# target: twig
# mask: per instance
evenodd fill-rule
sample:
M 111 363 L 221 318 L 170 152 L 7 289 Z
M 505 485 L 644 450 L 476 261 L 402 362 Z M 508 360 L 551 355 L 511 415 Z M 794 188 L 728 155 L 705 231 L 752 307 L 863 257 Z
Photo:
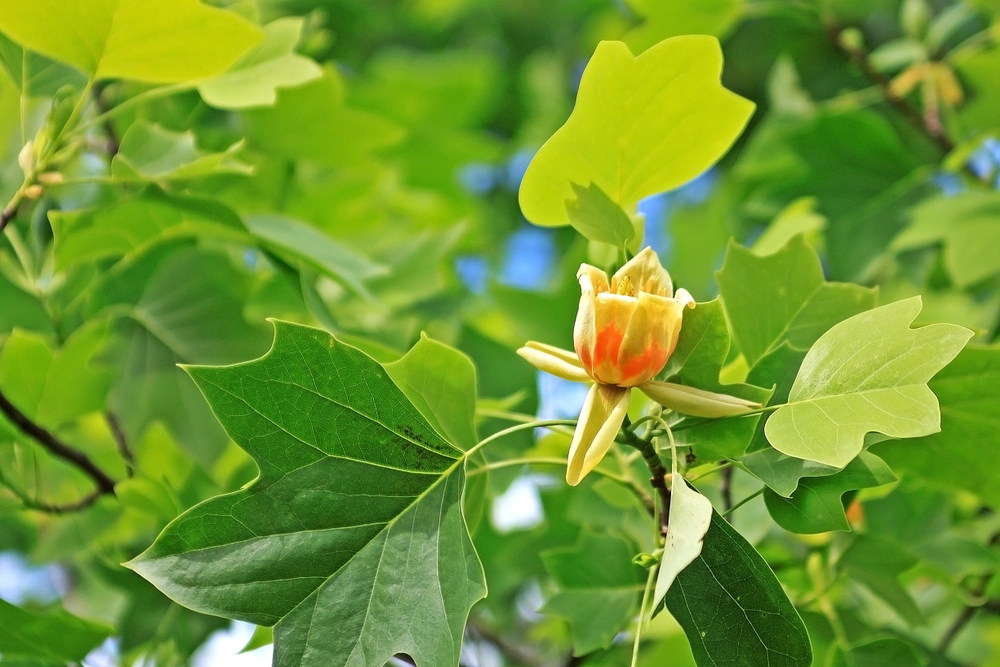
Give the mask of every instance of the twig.
M 666 479 L 668 473 L 651 441 L 640 438 L 628 427 L 632 426 L 627 415 L 619 437 L 621 442 L 638 450 L 641 454 L 651 474 L 650 481 L 651 486 L 658 491 L 661 506 L 660 519 L 660 529 L 661 535 L 666 535 L 670 503 L 670 492 Z
M 106 82 L 94 87 L 93 96 L 98 114 L 104 119 L 102 125 L 106 138 L 106 151 L 110 157 L 114 157 L 119 151 L 120 147 L 120 143 L 111 117 L 108 113 L 110 109 L 103 98 L 103 95 L 107 87 Z
M 846 43 L 842 38 L 843 28 L 835 22 L 829 22 L 826 27 L 831 41 L 855 63 L 866 77 L 880 89 L 886 101 L 899 112 L 913 125 L 932 140 L 945 154 L 949 153 L 955 148 L 955 144 L 947 137 L 942 128 L 936 127 L 928 127 L 925 117 L 917 107 L 904 97 L 898 96 L 892 92 L 890 79 L 875 67 L 864 50 Z
M 121 425 L 117 417 L 110 409 L 105 416 L 111 432 L 116 442 L 126 468 L 127 476 L 131 478 L 134 474 L 135 461 L 134 456 L 128 444 L 127 438 Z
M 943 635 L 935 651 L 943 656 L 951 644 L 964 627 L 970 622 L 980 608 L 989 608 L 989 604 L 982 603 L 966 605 Z M 982 577 L 980 581 L 971 592 L 974 598 L 980 598 L 985 591 L 993 575 L 989 574 Z M 987 546 L 994 546 L 1000 542 L 1000 532 L 993 534 Z
M 764 493 L 766 487 L 761 487 L 759 490 L 751 494 L 725 510 L 722 514 L 723 517 L 727 517 L 738 509 L 758 496 Z
M 7 399 L 5 395 L 0 390 L 0 411 L 23 433 L 34 440 L 52 454 L 70 463 L 92 478 L 96 485 L 99 494 L 114 495 L 114 489 L 116 482 L 102 470 L 84 453 L 65 444 L 50 432 L 30 419 Z
M 469 633 L 489 642 L 496 646 L 504 656 L 514 662 L 533 667 L 543 667 L 546 663 L 535 654 L 526 650 L 520 646 L 512 643 L 494 631 L 477 623 L 474 619 L 469 619 L 468 629 Z
M 733 509 L 732 490 L 731 486 L 733 474 L 733 467 L 727 467 L 722 470 L 720 488 L 721 498 L 724 512 L 727 513 Z
M 23 199 L 23 194 L 21 190 L 19 190 L 12 200 L 0 211 L 0 232 L 1 234 L 9 223 L 16 218 L 19 209 Z
M 64 504 L 55 504 L 45 503 L 32 498 L 25 492 L 21 490 L 0 471 L 0 485 L 8 489 L 21 503 L 24 509 L 29 509 L 52 514 L 63 514 L 82 510 L 94 504 L 102 494 L 98 488 L 78 501 Z

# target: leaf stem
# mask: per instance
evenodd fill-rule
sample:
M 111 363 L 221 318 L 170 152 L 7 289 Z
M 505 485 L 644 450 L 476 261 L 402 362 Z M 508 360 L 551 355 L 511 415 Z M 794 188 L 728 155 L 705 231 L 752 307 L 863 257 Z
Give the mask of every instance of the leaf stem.
M 640 606 L 639 614 L 634 641 L 631 663 L 631 667 L 637 667 L 638 663 L 638 657 L 641 639 L 641 635 L 646 613 L 646 609 L 655 578 L 658 568 L 652 567 L 649 571 Z
M 466 457 L 470 456 L 487 444 L 502 437 L 519 431 L 541 427 L 554 426 L 565 426 L 569 425 L 574 426 L 577 424 L 577 420 L 572 420 L 561 419 L 557 420 L 544 420 L 521 424 L 516 425 L 500 431 L 487 437 L 466 452 Z
M 763 493 L 767 487 L 765 486 L 744 498 L 724 511 L 722 514 L 723 518 L 730 515 L 738 509 Z M 732 470 L 730 467 L 728 470 Z

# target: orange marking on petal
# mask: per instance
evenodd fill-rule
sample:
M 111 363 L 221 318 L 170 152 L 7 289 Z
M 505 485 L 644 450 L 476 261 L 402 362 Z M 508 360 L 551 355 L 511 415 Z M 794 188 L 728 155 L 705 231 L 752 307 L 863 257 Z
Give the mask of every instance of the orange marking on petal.
M 618 384 L 612 381 L 618 378 L 597 377 L 598 370 L 607 365 L 612 369 L 616 369 L 618 360 L 619 352 L 624 336 L 624 332 L 612 323 L 597 332 L 596 340 L 593 357 L 593 370 L 596 379 L 612 384 Z
M 654 344 L 641 354 L 630 358 L 621 360 L 620 366 L 621 376 L 619 384 L 623 386 L 637 385 L 647 381 L 657 374 L 666 363 L 669 353 L 658 345 Z

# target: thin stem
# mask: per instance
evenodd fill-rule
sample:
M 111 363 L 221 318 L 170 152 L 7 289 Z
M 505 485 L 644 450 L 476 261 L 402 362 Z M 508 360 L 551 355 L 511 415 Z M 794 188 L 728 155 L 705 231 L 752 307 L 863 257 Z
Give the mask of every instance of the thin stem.
M 706 477 L 721 471 L 724 471 L 730 468 L 734 465 L 732 461 L 727 461 L 727 462 L 693 477 L 688 478 L 688 481 L 692 483 Z
M 529 414 L 484 408 L 476 409 L 475 417 L 498 419 L 525 423 L 529 423 L 537 419 L 537 417 Z
M 51 514 L 64 514 L 82 510 L 94 504 L 103 493 L 97 489 L 75 502 L 64 504 L 49 504 L 32 498 L 25 492 L 21 490 L 0 471 L 0 485 L 8 489 L 21 503 L 23 508 Z
M 516 425 L 500 431 L 489 436 L 467 451 L 466 456 L 470 456 L 487 444 L 502 437 L 519 431 L 541 427 L 554 426 L 566 426 L 570 425 L 575 426 L 578 420 L 545 420 Z
M 640 607 L 639 617 L 636 629 L 631 663 L 631 667 L 637 667 L 639 650 L 641 639 L 641 635 L 646 613 L 646 609 L 652 589 L 657 567 L 650 568 Z
M 722 517 L 727 517 L 741 507 L 763 493 L 767 487 L 763 487 L 755 492 L 744 498 L 734 505 L 722 513 Z
M 128 477 L 132 477 L 134 474 L 135 461 L 134 456 L 128 444 L 127 438 L 122 427 L 120 422 L 115 414 L 110 410 L 106 412 L 106 420 L 118 447 L 119 452 L 123 459 Z
M 494 462 L 475 468 L 467 473 L 467 477 L 471 477 L 491 471 L 511 467 L 536 464 L 541 465 L 554 465 L 563 466 L 567 463 L 566 459 L 551 457 L 539 457 L 535 458 L 520 458 Z M 629 480 L 599 468 L 595 468 L 593 472 L 612 480 L 625 485 L 630 485 Z
M 720 487 L 721 498 L 724 512 L 724 516 L 733 509 L 732 486 L 733 469 L 730 466 L 722 470 L 722 477 Z
M 187 83 L 180 83 L 176 84 L 166 85 L 145 91 L 128 99 L 82 124 L 77 128 L 76 132 L 83 132 L 93 127 L 104 123 L 120 112 L 138 104 L 178 93 L 193 88 L 193 84 Z
M 53 455 L 66 461 L 73 465 L 91 478 L 97 486 L 100 494 L 114 495 L 114 489 L 116 482 L 102 470 L 84 453 L 65 444 L 50 432 L 30 419 L 7 399 L 7 397 L 0 391 L 0 411 L 23 433 L 34 440 Z

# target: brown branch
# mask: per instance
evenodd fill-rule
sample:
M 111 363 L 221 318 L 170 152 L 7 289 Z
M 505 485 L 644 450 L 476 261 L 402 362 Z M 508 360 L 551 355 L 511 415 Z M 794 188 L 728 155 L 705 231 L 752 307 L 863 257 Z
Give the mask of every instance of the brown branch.
M 73 465 L 86 474 L 96 483 L 98 495 L 114 495 L 114 489 L 116 482 L 102 470 L 84 453 L 64 443 L 43 427 L 35 423 L 9 401 L 7 397 L 0 390 L 0 411 L 23 433 L 34 440 L 53 455 L 64 460 Z
M 733 468 L 730 466 L 723 469 L 721 473 L 721 479 L 720 490 L 722 503 L 724 512 L 728 512 L 733 509 L 732 490 L 732 486 Z
M 120 454 L 125 464 L 127 476 L 131 478 L 134 474 L 135 462 L 134 456 L 128 444 L 127 438 L 121 425 L 117 417 L 110 409 L 105 416 L 111 432 L 116 442 Z
M 659 456 L 651 442 L 640 438 L 628 428 L 630 424 L 630 419 L 626 416 L 620 435 L 620 441 L 638 450 L 641 454 L 651 474 L 650 481 L 651 486 L 656 489 L 660 500 L 660 529 L 661 535 L 666 536 L 670 503 L 670 491 L 666 479 L 668 473 Z
M 859 67 L 864 76 L 880 89 L 886 101 L 933 142 L 946 154 L 954 149 L 955 145 L 940 126 L 931 127 L 927 125 L 925 115 L 907 99 L 892 92 L 890 79 L 873 65 L 867 53 L 859 47 L 849 44 L 842 38 L 843 27 L 834 22 L 827 22 L 827 30 L 830 40 Z
M 19 198 L 15 197 L 11 202 L 0 211 L 0 234 L 14 218 L 16 218 L 21 201 Z

